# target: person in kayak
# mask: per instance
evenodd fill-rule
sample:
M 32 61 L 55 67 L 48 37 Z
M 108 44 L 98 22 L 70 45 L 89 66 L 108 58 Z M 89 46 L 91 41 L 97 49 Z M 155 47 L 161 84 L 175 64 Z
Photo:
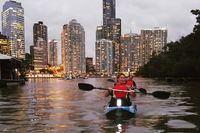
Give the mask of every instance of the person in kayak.
M 122 99 L 122 102 L 123 106 L 130 106 L 131 104 L 130 100 L 129 95 L 133 95 L 133 97 L 135 92 L 134 90 L 130 90 L 131 92 L 115 91 L 112 90 L 112 88 L 108 88 L 108 90 L 104 92 L 105 97 L 107 97 L 111 95 L 110 107 L 111 106 L 116 106 L 116 99 Z M 125 78 L 125 75 L 123 74 L 119 74 L 117 77 L 117 83 L 115 84 L 113 89 L 120 90 L 128 91 L 129 89 L 128 90 Z
M 134 76 L 133 75 L 129 75 L 129 77 L 126 83 L 126 85 L 129 87 L 127 88 L 134 89 L 136 88 L 136 84 L 134 80 L 133 81 Z

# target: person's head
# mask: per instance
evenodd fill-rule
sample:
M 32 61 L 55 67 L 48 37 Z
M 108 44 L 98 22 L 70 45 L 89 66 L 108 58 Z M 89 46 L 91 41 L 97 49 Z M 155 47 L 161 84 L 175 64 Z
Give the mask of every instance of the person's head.
M 129 78 L 129 80 L 132 80 L 134 76 L 132 75 L 130 75 Z
M 117 82 L 121 84 L 125 82 L 125 74 L 121 73 L 117 76 Z

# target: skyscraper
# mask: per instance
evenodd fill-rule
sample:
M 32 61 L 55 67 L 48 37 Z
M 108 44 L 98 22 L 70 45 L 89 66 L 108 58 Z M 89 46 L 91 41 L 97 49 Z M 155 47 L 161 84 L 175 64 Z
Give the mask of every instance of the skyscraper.
M 112 75 L 113 73 L 113 42 L 109 40 L 103 39 L 96 41 L 96 71 L 100 74 Z
M 57 48 L 57 44 L 58 42 L 54 39 L 52 40 L 50 40 L 49 43 L 49 64 L 52 66 L 56 66 L 58 63 Z
M 31 48 L 31 53 L 33 57 L 33 62 L 34 70 L 37 70 L 35 71 L 43 69 L 47 67 L 47 65 L 44 61 L 46 57 L 45 58 L 44 51 L 43 46 L 44 46 L 46 42 L 41 38 L 38 38 L 37 43 L 33 46 Z
M 48 39 L 47 26 L 42 23 L 44 22 L 40 21 L 39 22 L 34 24 L 33 29 L 33 42 L 34 46 L 36 46 L 42 48 L 43 50 L 42 54 L 44 55 L 44 59 L 43 62 L 46 66 L 48 63 Z M 40 43 L 42 38 L 42 42 L 41 45 L 37 45 L 38 41 L 38 39 Z
M 6 4 L 3 5 L 2 18 L 2 34 L 8 36 L 11 43 L 11 54 L 12 56 L 20 59 L 24 59 L 25 57 L 25 47 L 24 30 L 24 10 L 21 4 L 22 3 L 17 2 L 13 0 L 10 0 L 4 3 Z
M 42 38 L 43 40 L 47 42 L 48 40 L 47 26 L 42 23 L 44 22 L 40 21 L 39 22 L 34 24 L 33 29 L 33 44 L 36 45 L 38 38 Z
M 156 27 L 152 29 L 147 29 L 141 30 L 141 37 L 140 54 L 140 64 L 143 65 L 147 63 L 152 56 L 153 55 L 155 54 L 156 55 L 163 51 L 162 48 L 166 45 L 167 41 L 167 29 L 163 28 Z
M 116 9 L 115 4 L 115 0 L 103 0 L 103 25 L 107 25 L 107 20 L 113 18 L 115 18 L 116 14 L 115 7 Z
M 121 20 L 120 18 L 116 18 L 116 5 L 115 0 L 103 0 L 103 26 L 98 26 L 96 32 L 97 39 L 96 42 L 97 44 L 100 39 L 104 39 L 112 41 L 112 56 L 113 61 L 112 65 L 113 67 L 113 73 L 116 73 L 120 71 L 120 46 L 121 28 Z M 98 54 L 95 55 L 98 56 Z
M 107 39 L 113 41 L 113 58 L 114 56 L 113 60 L 114 58 L 113 63 L 113 72 L 120 72 L 120 64 L 121 58 L 120 51 L 121 47 L 120 46 L 121 30 L 121 19 L 117 18 L 110 18 L 112 19 L 108 19 L 107 22 L 107 31 L 106 35 Z
M 121 56 L 120 71 L 123 72 L 136 72 L 139 67 L 139 59 L 140 37 L 141 39 L 140 35 L 132 33 L 127 33 L 129 34 L 122 35 L 121 40 Z
M 78 75 L 86 72 L 86 68 L 85 51 L 85 32 L 83 26 L 74 19 L 70 21 L 69 24 L 65 24 L 63 27 L 63 31 L 61 35 L 62 49 L 62 62 L 64 65 L 64 70 L 66 75 L 75 74 L 73 75 Z

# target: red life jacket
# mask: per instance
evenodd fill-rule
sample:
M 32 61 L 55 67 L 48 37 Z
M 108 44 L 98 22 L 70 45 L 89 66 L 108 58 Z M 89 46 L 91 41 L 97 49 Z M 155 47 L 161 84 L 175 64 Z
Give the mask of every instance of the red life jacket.
M 126 83 L 127 86 L 132 87 L 133 86 L 133 82 L 130 80 L 129 79 Z
M 132 87 L 136 87 L 136 85 L 134 81 L 132 80 L 128 80 L 126 83 L 127 86 Z
M 128 94 L 127 92 L 115 91 L 114 90 L 113 94 L 115 98 L 127 98 Z M 114 89 L 119 90 L 128 90 L 126 86 L 126 84 L 116 84 L 114 87 Z

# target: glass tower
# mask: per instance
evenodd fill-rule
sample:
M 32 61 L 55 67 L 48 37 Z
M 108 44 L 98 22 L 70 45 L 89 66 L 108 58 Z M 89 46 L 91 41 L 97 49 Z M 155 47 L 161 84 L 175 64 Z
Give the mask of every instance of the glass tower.
M 107 21 L 108 19 L 115 18 L 115 13 L 116 15 L 115 10 L 115 0 L 103 0 L 103 25 L 107 25 Z
M 25 57 L 25 47 L 24 30 L 24 10 L 21 4 L 21 3 L 12 0 L 5 2 L 5 4 L 3 5 L 2 18 L 2 34 L 8 36 L 9 39 L 11 43 L 11 54 L 12 56 L 20 59 L 24 59 Z
M 34 24 L 33 29 L 33 40 L 34 46 L 36 46 L 39 40 L 39 43 L 41 38 L 43 41 L 43 42 L 40 46 L 43 50 L 44 59 L 43 61 L 44 65 L 47 65 L 48 63 L 48 40 L 47 27 L 48 26 L 44 25 L 42 21 L 38 21 L 40 22 Z
M 74 19 L 70 21 L 69 24 L 65 24 L 63 27 L 63 31 L 61 35 L 62 45 L 62 62 L 64 65 L 65 76 L 66 75 L 79 75 L 86 72 L 86 68 L 85 49 L 85 32 L 83 26 Z

